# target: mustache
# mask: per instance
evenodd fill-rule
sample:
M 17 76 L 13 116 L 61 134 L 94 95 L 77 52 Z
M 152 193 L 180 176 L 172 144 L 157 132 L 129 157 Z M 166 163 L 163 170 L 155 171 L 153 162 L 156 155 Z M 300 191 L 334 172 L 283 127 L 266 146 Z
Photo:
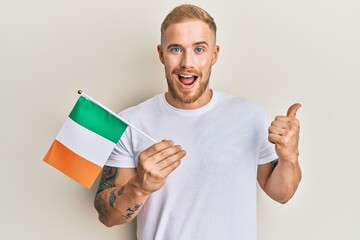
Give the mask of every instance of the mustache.
M 192 69 L 191 70 L 185 69 L 176 69 L 172 72 L 175 74 L 180 75 L 194 75 L 199 76 L 201 73 L 199 71 Z

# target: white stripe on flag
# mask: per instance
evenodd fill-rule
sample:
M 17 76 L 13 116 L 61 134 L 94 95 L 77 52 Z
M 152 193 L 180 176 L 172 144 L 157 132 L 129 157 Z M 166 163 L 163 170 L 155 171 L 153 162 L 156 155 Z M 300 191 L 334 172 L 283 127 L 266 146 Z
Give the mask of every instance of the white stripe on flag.
M 102 167 L 103 167 L 108 158 L 115 146 L 114 143 L 99 135 L 89 130 L 78 124 L 71 119 L 67 118 L 62 128 L 58 134 L 56 138 L 59 141 L 68 148 L 77 154 L 94 163 Z

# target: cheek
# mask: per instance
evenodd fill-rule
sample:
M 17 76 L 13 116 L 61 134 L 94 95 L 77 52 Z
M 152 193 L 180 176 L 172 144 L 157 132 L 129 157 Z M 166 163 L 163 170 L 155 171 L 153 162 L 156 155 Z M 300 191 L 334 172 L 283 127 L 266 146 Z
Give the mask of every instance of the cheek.
M 165 58 L 165 61 L 164 62 L 166 66 L 169 70 L 173 70 L 175 68 L 179 65 L 179 61 L 178 59 L 174 57 L 169 57 L 171 58 Z
M 200 56 L 202 57 L 198 58 L 198 63 L 197 65 L 201 68 L 207 68 L 212 65 L 212 56 L 208 55 L 203 55 L 205 56 Z

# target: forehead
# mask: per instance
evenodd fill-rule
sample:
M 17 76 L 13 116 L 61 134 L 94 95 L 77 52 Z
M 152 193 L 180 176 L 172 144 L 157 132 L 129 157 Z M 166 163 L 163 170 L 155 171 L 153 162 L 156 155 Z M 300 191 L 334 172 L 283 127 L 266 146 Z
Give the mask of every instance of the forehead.
M 205 22 L 198 20 L 192 20 L 194 21 L 189 21 L 174 23 L 168 26 L 164 33 L 163 39 L 165 43 L 175 43 L 179 44 L 184 43 L 204 41 L 211 43 L 215 41 L 215 36 L 214 31 L 210 29 L 210 28 Z

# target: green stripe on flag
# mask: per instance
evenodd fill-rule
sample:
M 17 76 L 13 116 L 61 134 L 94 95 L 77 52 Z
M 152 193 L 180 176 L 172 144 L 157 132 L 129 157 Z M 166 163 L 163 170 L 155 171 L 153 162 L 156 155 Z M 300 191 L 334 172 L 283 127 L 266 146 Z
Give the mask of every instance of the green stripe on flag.
M 115 143 L 117 143 L 128 125 L 123 122 L 119 119 L 114 116 L 106 110 L 89 100 L 82 96 L 80 96 L 69 116 L 72 120 L 76 122 L 80 125 L 94 132 Z

